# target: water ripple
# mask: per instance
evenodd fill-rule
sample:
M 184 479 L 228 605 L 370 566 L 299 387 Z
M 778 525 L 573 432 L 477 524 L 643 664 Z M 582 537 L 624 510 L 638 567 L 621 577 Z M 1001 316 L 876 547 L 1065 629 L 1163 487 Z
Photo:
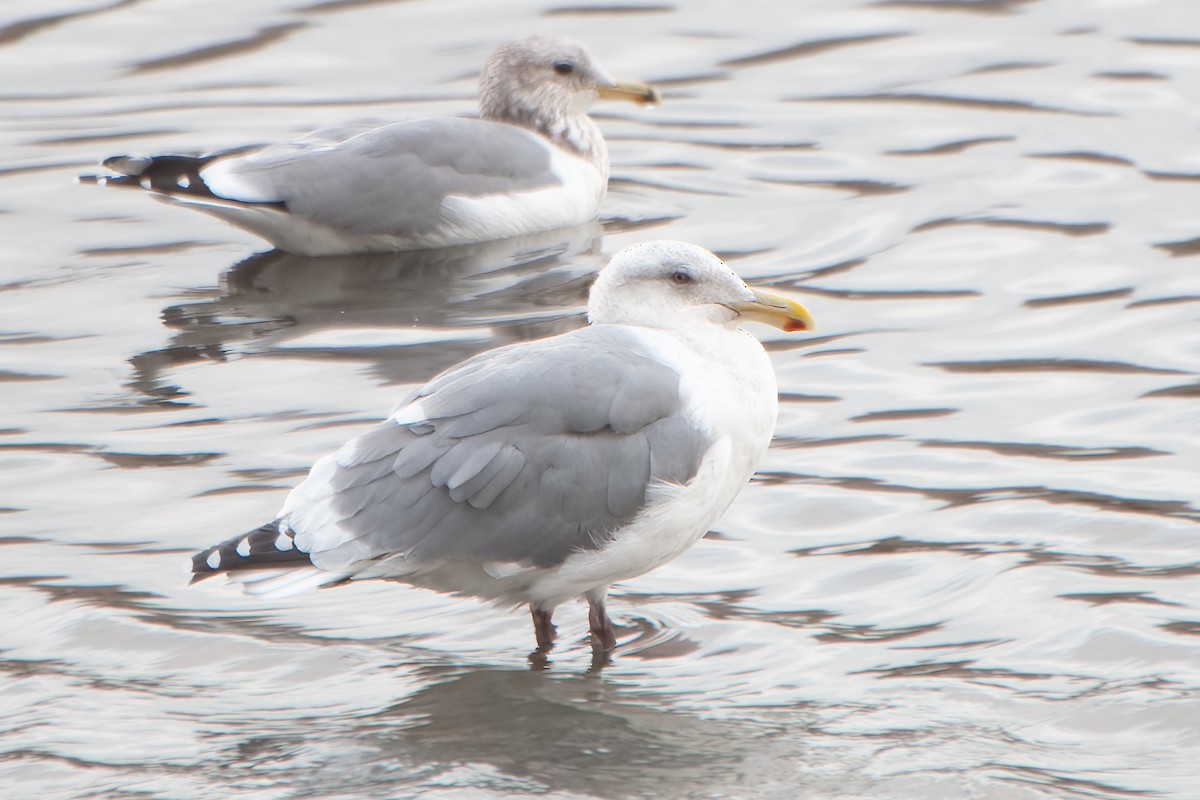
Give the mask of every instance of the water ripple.
M 874 34 L 839 37 L 800 42 L 792 45 L 725 60 L 718 63 L 722 66 L 729 67 L 753 66 L 765 63 L 811 57 L 842 48 L 876 43 L 909 36 L 910 32 L 896 31 Z
M 290 22 L 265 27 L 244 38 L 213 44 L 182 52 L 150 59 L 134 62 L 128 66 L 129 71 L 134 74 L 188 67 L 204 62 L 251 53 L 269 46 L 310 26 L 305 22 Z

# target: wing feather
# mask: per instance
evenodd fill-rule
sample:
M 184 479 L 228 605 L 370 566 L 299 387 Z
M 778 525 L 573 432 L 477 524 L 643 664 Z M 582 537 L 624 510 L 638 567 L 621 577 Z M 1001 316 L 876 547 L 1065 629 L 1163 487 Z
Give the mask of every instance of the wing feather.
M 366 235 L 418 236 L 433 230 L 442 222 L 442 202 L 448 197 L 502 196 L 559 185 L 561 181 L 552 168 L 551 145 L 536 134 L 513 125 L 477 119 L 445 117 L 402 121 L 358 131 L 339 141 L 322 136 L 259 149 L 252 153 L 214 159 L 200 170 L 200 177 L 215 196 L 236 202 L 282 204 L 291 215 L 325 225 L 347 234 Z
M 636 333 L 616 326 L 597 326 L 550 340 L 508 346 L 472 359 L 435 379 L 417 393 L 417 401 L 317 466 L 284 507 L 297 544 L 321 568 L 344 570 L 356 562 L 400 556 L 406 567 L 449 559 L 544 566 L 559 563 L 573 551 L 594 548 L 646 506 L 648 489 L 656 483 L 684 484 L 693 477 L 711 442 L 684 414 L 678 373 L 655 356 Z

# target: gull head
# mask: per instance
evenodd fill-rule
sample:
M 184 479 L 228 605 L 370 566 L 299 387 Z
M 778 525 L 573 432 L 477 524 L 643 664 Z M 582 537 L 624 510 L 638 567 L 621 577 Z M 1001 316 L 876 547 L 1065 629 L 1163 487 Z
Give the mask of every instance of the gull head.
M 810 331 L 815 327 L 812 315 L 800 303 L 764 289 L 749 286 L 713 253 L 690 243 L 675 241 L 655 241 L 631 247 L 616 254 L 600 273 L 591 290 L 588 307 L 589 320 L 594 324 L 622 324 L 646 327 L 686 330 L 705 323 L 738 328 L 745 321 L 761 322 L 788 331 Z
M 485 119 L 512 123 L 536 130 L 552 140 L 558 141 L 568 134 L 568 130 L 599 98 L 624 99 L 644 105 L 658 103 L 658 92 L 644 83 L 615 81 L 592 58 L 582 45 L 567 39 L 536 36 L 502 44 L 484 65 L 480 80 L 480 98 L 481 114 Z
M 617 81 L 610 77 L 581 44 L 568 39 L 535 36 L 506 43 L 497 48 L 485 64 L 480 81 L 481 104 L 484 117 L 495 118 L 511 108 L 550 110 L 562 116 L 583 113 L 599 98 L 627 100 L 645 105 L 657 103 L 660 99 L 657 91 L 647 84 L 630 81 Z

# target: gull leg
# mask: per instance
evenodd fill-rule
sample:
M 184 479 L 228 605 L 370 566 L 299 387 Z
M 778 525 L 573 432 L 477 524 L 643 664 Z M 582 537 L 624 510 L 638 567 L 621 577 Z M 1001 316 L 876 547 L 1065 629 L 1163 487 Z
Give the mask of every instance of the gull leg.
M 552 622 L 553 610 L 546 610 L 532 606 L 530 607 L 538 649 L 546 652 L 553 647 L 556 629 Z
M 528 657 L 532 670 L 546 670 L 550 663 L 548 655 L 554 645 L 555 633 L 556 629 L 552 622 L 553 609 L 547 610 L 530 605 L 530 610 L 533 621 L 537 647 Z
M 592 637 L 591 643 L 594 651 L 607 653 L 614 649 L 616 645 L 615 629 L 607 613 L 605 600 L 607 591 L 607 586 L 603 589 L 590 593 L 586 596 L 589 604 L 589 626 Z

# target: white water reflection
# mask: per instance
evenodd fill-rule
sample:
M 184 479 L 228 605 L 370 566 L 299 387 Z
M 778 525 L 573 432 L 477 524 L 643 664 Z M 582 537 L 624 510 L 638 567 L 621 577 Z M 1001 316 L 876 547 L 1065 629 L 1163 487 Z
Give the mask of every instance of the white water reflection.
M 0 240 L 0 553 L 0 669 L 0 781 L 23 797 L 429 797 L 1100 798 L 1193 798 L 1200 743 L 1200 562 L 1196 557 L 1200 222 L 1196 217 L 1200 7 L 1184 0 L 854 3 L 807 0 L 798 12 L 770 2 L 624 5 L 244 2 L 228 9 L 159 0 L 84 4 L 16 0 L 0 8 L 0 69 L 17 77 L 3 92 Z M 386 412 L 411 385 L 474 351 L 576 325 L 587 283 L 605 255 L 644 238 L 685 238 L 721 252 L 742 275 L 804 294 L 822 329 L 803 341 L 767 334 L 783 392 L 778 437 L 763 469 L 710 536 L 680 560 L 613 592 L 622 646 L 606 671 L 590 675 L 584 610 L 565 606 L 551 668 L 530 673 L 526 615 L 397 586 L 370 583 L 269 603 L 211 583 L 188 589 L 179 563 L 196 548 L 264 521 L 311 462 Z M 476 68 L 497 41 L 533 31 L 578 37 L 615 73 L 656 80 L 667 97 L 653 113 L 599 110 L 615 163 L 603 225 L 540 239 L 423 256 L 307 260 L 256 252 L 260 243 L 220 222 L 71 181 L 113 152 L 193 150 L 275 140 L 355 117 L 459 113 L 472 107 Z

